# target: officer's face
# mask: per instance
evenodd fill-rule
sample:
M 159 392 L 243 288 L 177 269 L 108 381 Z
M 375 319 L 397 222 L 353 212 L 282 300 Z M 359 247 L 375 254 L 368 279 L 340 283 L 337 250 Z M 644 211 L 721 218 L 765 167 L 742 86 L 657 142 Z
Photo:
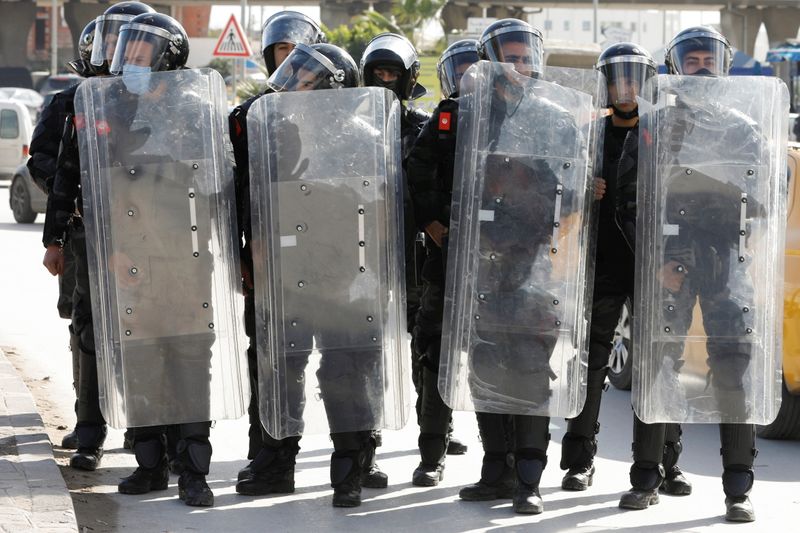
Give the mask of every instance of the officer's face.
M 619 110 L 626 112 L 632 111 L 637 108 L 636 97 L 639 93 L 640 87 L 638 82 L 628 78 L 620 77 L 615 82 L 608 85 L 608 91 L 610 99 Z
M 502 62 L 513 64 L 517 72 L 522 75 L 529 76 L 533 75 L 533 55 L 531 49 L 525 43 L 510 41 L 502 43 Z
M 126 46 L 123 65 L 133 65 L 147 67 L 152 66 L 152 62 L 154 50 L 154 46 L 151 42 L 145 41 L 129 41 Z
M 116 49 L 116 45 L 118 40 L 118 35 L 109 33 L 105 36 L 104 40 L 105 48 L 105 58 L 109 64 L 113 61 L 114 54 Z
M 401 74 L 399 70 L 394 68 L 382 67 L 375 67 L 373 71 L 375 77 L 379 79 L 385 83 L 390 83 L 398 80 Z
M 692 75 L 703 69 L 705 69 L 713 73 L 718 73 L 716 58 L 712 52 L 704 50 L 698 50 L 696 51 L 687 52 L 684 56 L 682 64 L 682 73 L 685 75 Z
M 296 91 L 305 91 L 314 90 L 318 83 L 318 76 L 313 72 L 304 68 L 300 68 L 295 74 L 296 83 L 293 90 Z
M 279 67 L 295 47 L 294 43 L 281 42 L 276 44 L 273 48 L 273 52 L 276 68 Z

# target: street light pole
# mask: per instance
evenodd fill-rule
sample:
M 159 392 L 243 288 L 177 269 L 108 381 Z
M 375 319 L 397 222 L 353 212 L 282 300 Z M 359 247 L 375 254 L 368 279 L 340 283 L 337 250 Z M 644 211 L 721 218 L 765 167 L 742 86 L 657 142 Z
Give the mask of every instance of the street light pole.
M 50 39 L 51 41 L 51 67 L 50 65 L 51 75 L 56 75 L 58 70 L 58 56 L 57 58 L 58 50 L 58 0 L 52 0 L 51 5 Z
M 598 43 L 598 8 L 599 0 L 593 0 L 593 36 L 594 43 Z

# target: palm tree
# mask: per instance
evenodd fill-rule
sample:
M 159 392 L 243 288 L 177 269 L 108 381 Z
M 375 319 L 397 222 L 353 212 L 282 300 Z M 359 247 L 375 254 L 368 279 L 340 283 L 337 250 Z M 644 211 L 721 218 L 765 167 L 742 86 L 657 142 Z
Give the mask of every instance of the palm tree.
M 399 0 L 393 4 L 392 13 L 398 26 L 402 29 L 404 34 L 412 40 L 416 44 L 415 34 L 430 20 L 437 17 L 441 10 L 447 2 L 447 0 Z

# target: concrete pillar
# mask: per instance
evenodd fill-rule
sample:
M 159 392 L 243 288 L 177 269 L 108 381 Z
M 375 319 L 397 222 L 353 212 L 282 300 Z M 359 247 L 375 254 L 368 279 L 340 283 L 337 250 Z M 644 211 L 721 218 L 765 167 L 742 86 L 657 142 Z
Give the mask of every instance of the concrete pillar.
M 774 7 L 763 10 L 763 19 L 767 33 L 770 46 L 775 45 L 788 39 L 796 39 L 800 25 L 800 7 Z
M 0 67 L 28 67 L 27 49 L 28 36 L 36 18 L 36 3 L 31 1 L 23 2 L 0 2 Z
M 467 19 L 471 17 L 483 17 L 483 9 L 477 5 L 465 5 L 460 3 L 448 2 L 444 7 L 441 14 L 445 33 L 450 34 L 454 30 L 466 30 L 467 26 Z
M 733 47 L 746 53 L 751 56 L 754 54 L 754 48 L 756 37 L 762 21 L 762 11 L 755 8 L 743 8 L 741 9 L 723 9 L 720 11 L 721 25 L 721 31 L 729 41 Z
M 64 16 L 71 33 L 73 45 L 73 57 L 78 57 L 78 50 L 77 48 L 78 40 L 85 26 L 92 20 L 104 12 L 109 4 L 89 3 L 82 3 L 74 0 L 64 3 Z M 66 58 L 68 61 L 72 58 Z

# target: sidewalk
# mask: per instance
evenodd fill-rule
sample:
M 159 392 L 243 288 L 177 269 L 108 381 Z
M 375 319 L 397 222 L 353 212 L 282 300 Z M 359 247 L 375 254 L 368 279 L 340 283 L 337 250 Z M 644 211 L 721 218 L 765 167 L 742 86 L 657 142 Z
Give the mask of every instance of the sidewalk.
M 0 349 L 0 454 L 0 531 L 17 533 L 25 531 L 78 532 L 72 501 L 63 478 L 53 456 L 51 443 L 46 433 L 30 392 L 15 369 Z

